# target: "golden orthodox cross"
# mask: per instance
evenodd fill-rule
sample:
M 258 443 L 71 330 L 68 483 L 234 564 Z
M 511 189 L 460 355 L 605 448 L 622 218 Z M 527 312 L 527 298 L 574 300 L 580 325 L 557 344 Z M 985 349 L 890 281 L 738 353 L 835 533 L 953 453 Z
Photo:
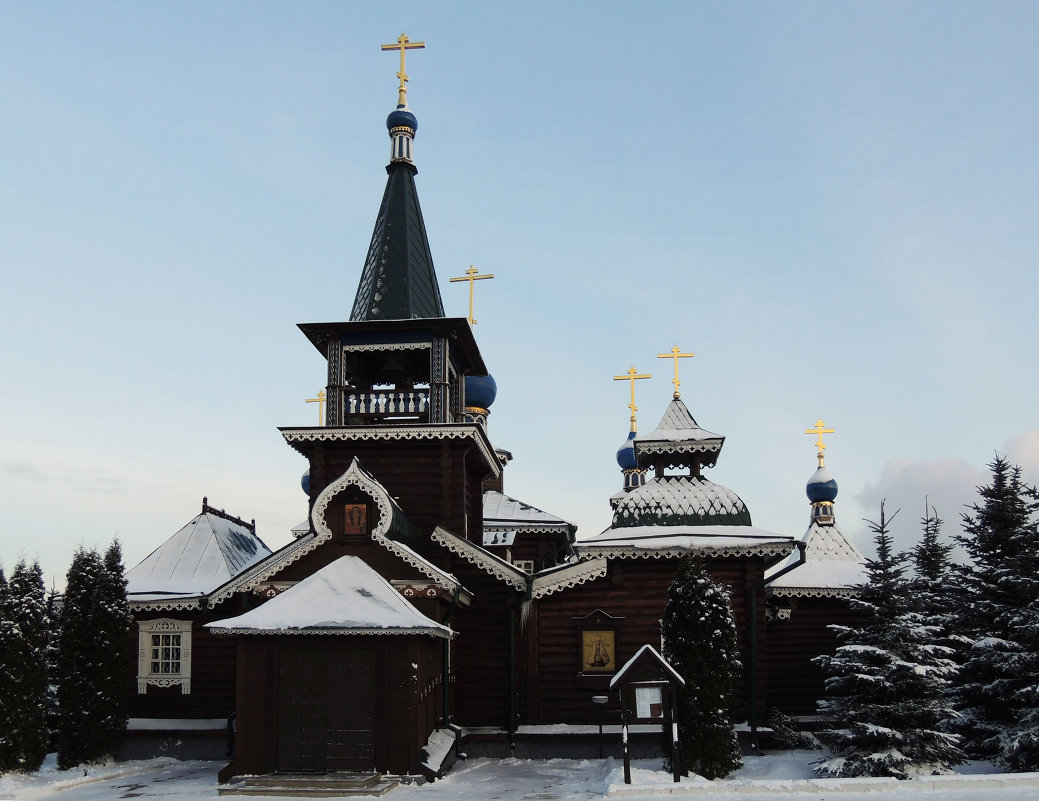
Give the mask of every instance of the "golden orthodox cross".
M 818 419 L 813 427 L 805 430 L 804 434 L 817 434 L 817 441 L 814 443 L 818 449 L 817 455 L 819 468 L 824 466 L 824 452 L 826 445 L 824 444 L 822 435 L 835 433 L 834 428 L 826 428 L 822 419 Z
M 465 276 L 452 278 L 448 279 L 450 283 L 467 281 L 469 284 L 469 314 L 467 318 L 472 325 L 478 324 L 474 316 L 474 282 L 478 280 L 489 279 L 494 278 L 494 274 L 479 274 L 478 270 L 472 265 L 465 271 Z
M 314 398 L 305 399 L 305 402 L 310 403 L 318 403 L 319 415 L 319 420 L 318 425 L 321 425 L 324 418 L 324 408 L 327 398 L 325 390 L 320 390 Z
M 628 408 L 632 411 L 630 420 L 631 424 L 631 431 L 636 431 L 636 413 L 638 408 L 635 403 L 635 380 L 646 379 L 651 378 L 651 374 L 639 374 L 634 366 L 631 366 L 625 375 L 618 376 L 614 376 L 612 380 L 619 381 L 630 381 L 631 401 Z
M 680 399 L 679 385 L 680 387 L 678 362 L 679 358 L 694 357 L 694 353 L 682 353 L 676 344 L 667 354 L 657 354 L 657 358 L 670 358 L 674 360 L 674 378 L 672 382 L 674 386 L 673 399 Z
M 387 44 L 381 45 L 381 50 L 385 51 L 392 50 L 400 50 L 400 69 L 396 76 L 400 79 L 398 106 L 406 106 L 406 98 L 408 77 L 405 70 L 405 56 L 406 50 L 413 49 L 423 49 L 425 46 L 424 42 L 411 42 L 405 33 L 401 33 L 397 39 L 396 44 Z

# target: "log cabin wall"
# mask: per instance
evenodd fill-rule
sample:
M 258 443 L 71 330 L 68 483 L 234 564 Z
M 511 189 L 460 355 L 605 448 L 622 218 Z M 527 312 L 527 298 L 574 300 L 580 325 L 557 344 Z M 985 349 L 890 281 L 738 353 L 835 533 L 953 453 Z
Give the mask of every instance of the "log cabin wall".
M 454 703 L 455 721 L 464 726 L 491 726 L 507 728 L 509 712 L 510 609 L 515 609 L 515 619 L 518 625 L 522 593 L 458 558 L 450 567 L 451 571 L 475 597 L 472 607 L 455 609 L 450 625 L 459 635 L 451 643 L 452 688 L 450 693 Z M 513 644 L 519 653 L 518 637 Z
M 773 619 L 768 625 L 770 646 L 767 656 L 766 666 L 768 677 L 767 707 L 777 709 L 790 715 L 800 716 L 817 714 L 816 700 L 824 696 L 824 675 L 812 659 L 820 654 L 833 654 L 838 644 L 833 632 L 827 627 L 832 624 L 855 625 L 856 621 L 846 599 L 801 597 L 778 599 L 791 607 L 790 617 L 786 620 Z
M 471 441 L 463 439 L 417 440 L 307 443 L 311 475 L 311 505 L 325 487 L 345 473 L 355 456 L 397 502 L 422 535 L 427 536 L 438 524 L 458 535 L 478 542 L 482 535 L 482 496 L 480 484 L 487 471 Z
M 527 624 L 523 658 L 527 674 L 527 698 L 524 707 L 528 724 L 597 723 L 599 711 L 590 699 L 596 695 L 609 695 L 609 682 L 614 673 L 582 673 L 580 634 L 586 623 L 582 619 L 598 609 L 615 619 L 616 653 L 612 658 L 615 672 L 646 643 L 660 649 L 660 621 L 679 562 L 678 558 L 658 559 L 610 559 L 607 576 L 533 601 Z M 704 560 L 713 579 L 728 588 L 736 625 L 745 676 L 738 686 L 732 712 L 736 720 L 745 719 L 749 686 L 746 679 L 749 662 L 748 598 L 750 585 L 763 578 L 764 561 L 761 557 L 708 559 Z M 759 597 L 759 697 L 764 697 L 764 655 L 767 651 L 763 603 Z
M 180 719 L 206 719 L 227 718 L 235 709 L 235 644 L 231 638 L 212 635 L 203 627 L 204 623 L 234 614 L 234 604 L 229 601 L 208 612 L 197 610 L 175 611 L 135 611 L 133 624 L 127 638 L 127 663 L 129 667 L 127 681 L 128 717 L 133 718 Z M 139 693 L 137 683 L 140 621 L 164 619 L 192 620 L 191 635 L 191 679 L 190 692 L 184 695 L 180 686 L 167 687 L 147 686 L 144 694 Z

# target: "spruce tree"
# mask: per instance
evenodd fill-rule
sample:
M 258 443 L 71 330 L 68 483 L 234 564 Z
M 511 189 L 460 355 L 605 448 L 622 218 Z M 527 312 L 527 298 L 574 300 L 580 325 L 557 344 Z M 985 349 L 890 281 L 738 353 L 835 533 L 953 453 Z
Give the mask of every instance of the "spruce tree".
M 9 583 L 9 609 L 17 632 L 9 647 L 6 665 L 11 685 L 7 691 L 7 701 L 13 714 L 8 726 L 12 743 L 9 750 L 8 767 L 25 772 L 33 772 L 39 769 L 48 751 L 49 740 L 46 721 L 46 697 L 48 685 L 46 666 L 46 652 L 48 635 L 43 577 L 38 561 L 28 566 L 23 559 L 17 564 Z
M 1013 769 L 1035 769 L 1034 744 L 1034 711 L 1039 702 L 1036 686 L 1039 681 L 1039 661 L 1036 628 L 1039 623 L 1039 612 L 1035 609 L 1039 583 L 1039 492 L 1022 481 L 1020 469 L 998 455 L 990 465 L 991 483 L 977 489 L 982 500 L 963 515 L 963 535 L 956 538 L 971 558 L 971 563 L 959 570 L 955 623 L 957 636 L 962 645 L 960 678 L 953 695 L 958 714 L 950 721 L 950 727 L 963 735 L 968 755 L 978 758 L 992 758 Z
M 132 621 L 126 591 L 126 584 L 120 543 L 115 539 L 104 555 L 102 580 L 98 589 L 100 619 L 98 624 L 99 656 L 101 662 L 100 673 L 103 685 L 99 687 L 104 713 L 99 732 L 102 750 L 109 754 L 117 754 L 124 738 L 128 719 L 126 698 L 130 679 L 128 655 L 128 635 Z
M 12 707 L 13 689 L 12 675 L 9 666 L 11 653 L 17 632 L 14 624 L 11 607 L 9 587 L 3 570 L 0 566 L 0 773 L 13 768 L 11 756 L 13 743 L 12 733 L 13 729 L 13 720 L 16 714 Z
M 867 562 L 867 580 L 851 603 L 861 622 L 858 626 L 831 626 L 841 642 L 834 655 L 816 657 L 825 674 L 826 697 L 819 702 L 819 709 L 830 725 L 818 736 L 832 753 L 817 764 L 816 772 L 828 776 L 890 776 L 902 779 L 917 773 L 944 772 L 962 760 L 956 736 L 940 730 L 941 723 L 950 713 L 943 696 L 950 676 L 956 671 L 948 649 L 933 642 L 941 631 L 928 622 L 928 616 L 915 607 L 904 572 L 907 555 L 893 553 L 888 519 L 882 502 L 879 522 L 867 521 L 874 534 L 877 556 Z
M 738 652 L 736 630 L 727 592 L 711 580 L 701 560 L 691 557 L 681 563 L 677 577 L 670 587 L 662 622 L 663 656 L 685 680 L 685 689 L 679 694 L 678 706 L 679 749 L 684 773 L 694 772 L 709 779 L 724 777 L 741 765 L 739 744 L 728 712 L 741 668 Z
M 59 711 L 58 732 L 58 768 L 65 769 L 80 764 L 100 761 L 112 755 L 104 749 L 107 741 L 101 730 L 107 718 L 103 697 L 105 656 L 101 651 L 103 647 L 98 628 L 103 617 L 99 589 L 104 581 L 105 567 L 98 552 L 80 547 L 75 554 L 66 578 L 66 588 L 60 616 L 59 655 L 57 694 Z

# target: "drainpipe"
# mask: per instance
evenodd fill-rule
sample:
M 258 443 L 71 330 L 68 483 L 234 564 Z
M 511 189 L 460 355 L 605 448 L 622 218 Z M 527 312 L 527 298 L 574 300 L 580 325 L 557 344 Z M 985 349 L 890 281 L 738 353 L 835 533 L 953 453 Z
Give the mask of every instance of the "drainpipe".
M 517 729 L 516 722 L 516 635 L 516 607 L 513 603 L 510 607 L 509 624 L 509 653 L 508 686 L 509 695 L 508 712 L 509 716 L 508 729 L 508 737 L 510 750 L 515 750 Z M 532 596 L 533 575 L 525 575 L 526 587 L 523 602 L 531 602 Z
M 780 577 L 805 564 L 806 560 L 806 542 L 802 540 L 794 543 L 799 552 L 798 561 L 784 568 L 773 575 L 753 585 L 750 590 L 749 614 L 750 618 L 749 632 L 750 690 L 750 707 L 748 717 L 750 727 L 752 752 L 757 755 L 759 751 L 757 712 L 757 677 L 758 673 L 757 636 L 757 592 Z
M 442 649 L 442 728 L 449 728 L 450 722 L 448 714 L 449 706 L 450 646 L 450 638 L 444 638 Z M 460 583 L 455 589 L 451 604 L 441 624 L 450 627 L 450 621 L 458 604 L 461 588 Z

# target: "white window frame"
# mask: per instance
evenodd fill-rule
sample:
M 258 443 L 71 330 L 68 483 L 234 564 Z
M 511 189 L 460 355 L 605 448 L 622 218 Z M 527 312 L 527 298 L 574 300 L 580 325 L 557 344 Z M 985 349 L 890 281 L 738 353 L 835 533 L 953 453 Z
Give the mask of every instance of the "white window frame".
M 534 574 L 534 560 L 513 560 L 514 566 L 528 574 Z
M 191 680 L 191 637 L 192 621 L 162 618 L 139 622 L 139 644 L 137 684 L 139 694 L 146 694 L 148 685 L 162 687 L 180 686 L 182 694 L 190 694 Z M 180 670 L 176 673 L 163 672 L 153 673 L 151 669 L 152 659 L 153 637 L 163 635 L 180 636 Z

